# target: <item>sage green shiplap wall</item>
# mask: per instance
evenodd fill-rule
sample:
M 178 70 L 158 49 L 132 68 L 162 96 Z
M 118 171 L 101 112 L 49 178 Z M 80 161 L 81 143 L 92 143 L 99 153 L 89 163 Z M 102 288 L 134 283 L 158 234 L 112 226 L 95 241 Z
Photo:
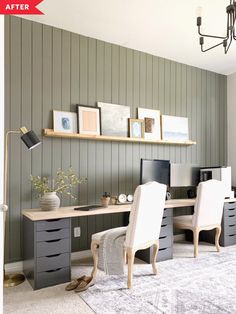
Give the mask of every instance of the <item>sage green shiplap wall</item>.
M 217 165 L 226 163 L 226 77 L 221 75 L 108 43 L 16 17 L 5 17 L 6 71 L 5 83 L 6 89 L 6 129 L 17 129 L 23 125 L 33 129 L 40 135 L 43 128 L 52 128 L 52 109 L 70 111 L 75 111 L 75 104 L 81 104 L 95 106 L 98 101 L 129 105 L 131 109 L 132 117 L 136 117 L 136 107 L 160 109 L 161 113 L 189 117 L 190 139 L 197 140 L 197 145 L 192 147 L 154 145 L 133 143 L 102 142 L 79 140 L 42 138 L 42 145 L 30 152 L 20 143 L 18 136 L 12 136 L 10 150 L 9 210 L 6 227 L 6 261 L 14 261 L 22 259 L 22 244 L 21 209 L 37 207 L 38 203 L 32 195 L 29 175 L 54 175 L 57 169 L 72 166 L 80 175 L 88 178 L 87 184 L 81 185 L 78 196 L 80 203 L 98 202 L 103 191 L 109 191 L 113 194 L 124 193 L 132 193 L 139 182 L 139 172 L 140 158 L 150 158 L 169 159 L 173 162 L 191 163 L 205 165 Z M 73 250 L 82 250 L 88 248 L 91 233 L 122 224 L 122 214 L 78 219 L 73 219 L 73 226 L 80 225 L 82 229 L 82 236 L 78 239 L 73 239 Z M 74 203 L 63 198 L 62 205 Z

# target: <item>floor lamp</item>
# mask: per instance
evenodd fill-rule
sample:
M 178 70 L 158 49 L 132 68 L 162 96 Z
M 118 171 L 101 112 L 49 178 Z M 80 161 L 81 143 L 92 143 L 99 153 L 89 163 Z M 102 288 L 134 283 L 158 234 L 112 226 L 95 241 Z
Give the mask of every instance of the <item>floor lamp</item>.
M 40 144 L 41 143 L 40 141 L 34 132 L 35 131 L 27 131 L 26 127 L 22 127 L 18 130 L 13 131 L 9 131 L 6 133 L 5 142 L 5 149 L 4 170 L 4 196 L 3 200 L 4 222 L 4 249 L 5 247 L 5 229 L 6 213 L 8 209 L 7 202 L 7 195 L 8 173 L 8 156 L 9 136 L 12 134 L 22 134 L 21 139 L 30 150 L 34 148 Z M 23 274 L 12 274 L 6 275 L 5 272 L 5 261 L 4 263 L 4 287 L 12 287 L 17 285 L 21 283 L 25 280 L 25 278 Z

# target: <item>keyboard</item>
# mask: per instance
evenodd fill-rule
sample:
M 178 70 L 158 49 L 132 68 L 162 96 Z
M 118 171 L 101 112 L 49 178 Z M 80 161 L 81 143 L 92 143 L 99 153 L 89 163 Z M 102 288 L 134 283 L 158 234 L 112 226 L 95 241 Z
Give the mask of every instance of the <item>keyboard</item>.
M 73 210 L 85 211 L 89 211 L 103 208 L 105 207 L 101 205 L 97 205 L 97 204 L 95 205 L 87 205 L 73 208 L 75 209 Z

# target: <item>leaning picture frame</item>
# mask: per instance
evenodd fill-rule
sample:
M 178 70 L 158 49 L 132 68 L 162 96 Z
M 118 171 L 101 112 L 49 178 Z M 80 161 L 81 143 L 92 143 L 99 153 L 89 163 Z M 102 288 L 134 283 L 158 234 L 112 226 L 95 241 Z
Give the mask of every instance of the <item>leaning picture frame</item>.
M 78 131 L 80 134 L 95 135 L 101 135 L 101 110 L 99 107 L 95 107 L 82 105 L 77 105 L 78 119 Z
M 129 122 L 129 134 L 130 138 L 144 138 L 144 120 L 142 119 L 131 119 L 130 117 Z
M 54 132 L 69 133 L 77 133 L 77 113 L 72 112 L 68 112 L 64 111 L 53 110 L 53 128 Z

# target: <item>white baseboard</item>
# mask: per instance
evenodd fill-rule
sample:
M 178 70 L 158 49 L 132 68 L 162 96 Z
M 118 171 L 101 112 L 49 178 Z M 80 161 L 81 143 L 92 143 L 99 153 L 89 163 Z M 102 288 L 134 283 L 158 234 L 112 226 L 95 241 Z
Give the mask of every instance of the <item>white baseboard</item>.
M 10 273 L 21 272 L 23 271 L 23 261 L 19 261 L 17 262 L 16 262 L 5 264 L 5 269 L 6 273 Z M 92 257 L 91 251 L 89 250 L 83 250 L 85 251 L 80 251 L 71 253 L 71 261 L 73 261 L 86 258 Z
M 10 273 L 21 272 L 23 271 L 23 261 L 18 261 L 20 262 L 16 262 L 5 264 L 5 269 L 6 273 Z
M 177 234 L 179 235 L 174 235 L 174 242 L 184 241 L 185 239 L 185 234 Z

